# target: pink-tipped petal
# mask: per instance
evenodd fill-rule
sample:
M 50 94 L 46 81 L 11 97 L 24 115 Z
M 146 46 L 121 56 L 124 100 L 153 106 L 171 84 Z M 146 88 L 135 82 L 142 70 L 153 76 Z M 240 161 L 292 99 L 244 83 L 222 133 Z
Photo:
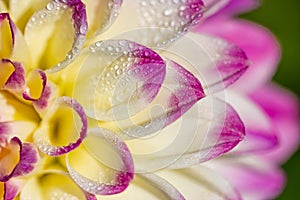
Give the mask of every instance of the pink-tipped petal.
M 279 169 L 256 157 L 239 157 L 233 156 L 234 157 L 227 156 L 229 157 L 223 157 L 219 159 L 210 161 L 204 164 L 211 168 L 217 173 L 221 174 L 223 176 L 240 192 L 243 199 L 248 200 L 254 199 L 257 200 L 274 199 L 281 192 L 284 187 L 285 183 L 285 176 L 283 172 Z
M 272 150 L 277 147 L 278 143 L 278 138 L 277 134 L 278 130 L 274 127 L 268 117 L 264 111 L 244 96 L 240 94 L 228 91 L 225 95 L 227 101 L 232 104 L 239 114 L 242 120 L 245 124 L 246 130 L 246 137 L 234 151 L 237 153 L 247 153 L 245 154 L 257 152 L 258 153 Z
M 268 154 L 264 154 L 263 157 L 273 162 L 282 163 L 286 161 L 293 152 L 298 148 L 299 144 L 299 133 L 300 129 L 299 124 L 299 103 L 297 97 L 293 94 L 287 90 L 280 87 L 274 84 L 270 84 L 260 88 L 254 92 L 250 94 L 250 98 L 258 105 L 264 110 L 270 119 L 274 127 L 277 131 L 276 132 L 279 142 L 279 144 L 276 149 L 274 149 L 270 152 Z
M 78 56 L 80 51 L 83 46 L 88 29 L 85 6 L 80 0 L 72 0 L 68 1 L 58 0 L 53 0 L 47 4 L 46 7 L 40 10 L 33 15 L 27 24 L 25 30 L 25 37 L 29 45 L 29 47 L 32 54 L 34 63 L 43 69 L 47 69 L 47 72 L 51 73 L 59 71 L 69 65 Z M 68 32 L 71 34 L 64 34 Z
M 184 168 L 192 166 L 214 158 L 223 154 L 235 147 L 244 137 L 244 126 L 236 112 L 229 105 L 222 101 L 212 98 L 207 97 L 202 99 L 188 111 L 179 119 L 170 125 L 146 137 L 142 137 L 127 141 L 130 150 L 131 150 L 135 165 L 136 172 L 140 173 L 151 172 L 166 168 Z
M 235 86 L 235 88 L 241 91 L 252 91 L 271 79 L 275 71 L 281 56 L 280 46 L 279 46 L 278 42 L 274 36 L 270 31 L 263 27 L 248 21 L 242 20 L 238 20 L 226 19 L 218 19 L 205 23 L 197 29 L 197 32 L 206 33 L 225 39 L 237 45 L 243 49 L 251 62 L 251 66 L 241 78 Z
M 197 24 L 202 17 L 203 12 L 205 8 L 203 4 L 202 0 L 172 1 L 171 0 L 163 1 L 156 0 L 152 1 L 143 0 L 139 1 L 133 0 L 123 1 L 122 9 L 119 16 L 116 21 L 108 31 L 104 33 L 103 37 L 106 38 L 112 38 L 110 37 L 121 39 L 125 38 L 129 40 L 135 41 L 144 45 L 152 47 L 160 46 L 164 46 L 173 42 L 184 34 Z
M 222 17 L 231 16 L 242 13 L 252 10 L 256 8 L 260 5 L 260 1 L 262 0 L 229 0 L 227 4 L 213 16 L 216 17 Z
M 27 87 L 23 93 L 23 98 L 26 100 L 35 101 L 39 99 L 43 93 L 47 83 L 47 77 L 44 71 L 40 70 L 32 70 L 27 77 L 26 82 L 27 80 Z
M 12 138 L 9 142 L 4 138 L 0 137 L 0 150 L 1 148 L 0 155 L 0 164 L 1 162 L 0 169 L 0 182 L 5 182 L 9 180 L 12 176 L 16 167 L 20 161 L 20 153 L 22 148 L 22 144 L 20 140 L 16 137 Z
M 16 198 L 20 191 L 23 185 L 24 181 L 22 180 L 14 179 L 12 179 L 4 183 L 0 183 L 0 195 L 1 193 L 2 195 L 1 190 L 2 189 L 1 187 L 3 187 L 3 196 L 1 196 L 3 199 L 4 200 L 12 200 Z
M 165 73 L 166 67 L 165 63 L 157 53 L 146 47 L 130 41 L 124 40 L 108 40 L 101 42 L 96 42 L 87 49 L 87 57 L 80 69 L 77 76 L 74 92 L 74 98 L 78 100 L 84 107 L 88 116 L 98 120 L 109 121 L 124 119 L 128 118 L 147 106 L 156 96 L 165 77 Z
M 123 135 L 126 138 L 138 138 L 146 136 L 154 133 L 161 130 L 178 119 L 194 105 L 194 104 L 205 96 L 203 89 L 200 82 L 198 81 L 196 77 L 180 65 L 170 60 L 166 60 L 167 67 L 166 76 L 159 91 L 157 95 L 151 103 L 142 111 L 138 113 L 134 116 L 126 120 L 120 121 L 115 122 L 115 123 L 119 130 L 119 133 Z
M 67 156 L 67 168 L 74 181 L 84 190 L 92 194 L 109 195 L 120 193 L 126 189 L 133 178 L 134 172 L 132 157 L 125 143 L 113 133 L 107 130 L 98 128 L 89 129 L 88 135 L 84 140 L 82 145 L 77 149 L 71 152 Z M 89 163 L 89 168 L 86 167 L 86 163 Z
M 161 55 L 171 58 L 179 63 L 193 73 L 200 81 L 203 84 L 206 94 L 217 92 L 224 89 L 238 80 L 242 76 L 249 66 L 249 61 L 244 51 L 237 46 L 222 39 L 200 34 L 190 33 L 163 51 Z
M 13 177 L 22 176 L 27 174 L 33 171 L 37 162 L 38 162 L 38 153 L 36 148 L 32 145 L 28 143 L 23 143 L 22 146 L 20 153 L 20 160 L 14 171 L 12 175 Z
M 87 119 L 83 109 L 80 104 L 73 99 L 69 97 L 64 96 L 56 99 L 53 103 L 52 107 L 48 111 L 43 119 L 39 128 L 35 131 L 34 136 L 34 140 L 38 147 L 42 152 L 51 156 L 58 156 L 69 152 L 73 150 L 78 147 L 86 136 L 87 128 Z
M 25 70 L 21 63 L 16 62 L 12 62 L 11 60 L 6 59 L 1 59 L 3 60 L 0 62 L 12 64 L 11 65 L 14 67 L 14 71 L 6 82 L 4 88 L 8 90 L 13 92 L 18 93 L 22 92 L 25 86 Z

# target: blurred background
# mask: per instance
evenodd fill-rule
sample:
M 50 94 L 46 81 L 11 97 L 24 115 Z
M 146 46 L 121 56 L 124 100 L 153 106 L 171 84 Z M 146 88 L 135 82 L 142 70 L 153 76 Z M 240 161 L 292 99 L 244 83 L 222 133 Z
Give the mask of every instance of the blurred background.
M 274 81 L 285 87 L 290 89 L 300 97 L 300 19 L 300 0 L 289 0 L 285 1 L 279 0 L 262 0 L 262 6 L 250 13 L 244 14 L 240 17 L 246 18 L 268 27 L 277 37 L 282 47 L 282 59 L 278 69 L 274 77 Z M 283 167 L 287 174 L 288 178 L 287 186 L 281 195 L 276 199 L 281 200 L 296 200 L 300 199 L 300 150 L 297 151 Z

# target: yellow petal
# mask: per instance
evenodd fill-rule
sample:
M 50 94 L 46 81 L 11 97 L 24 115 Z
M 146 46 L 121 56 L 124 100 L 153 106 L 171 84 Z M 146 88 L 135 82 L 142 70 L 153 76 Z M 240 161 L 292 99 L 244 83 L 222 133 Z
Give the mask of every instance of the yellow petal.
M 0 17 L 0 58 L 9 58 L 12 52 L 13 48 L 13 32 L 12 32 L 10 23 L 9 18 L 7 14 L 1 14 Z
M 4 62 L 0 61 L 0 78 L 1 76 L 0 83 L 0 88 L 2 88 L 5 84 L 9 78 L 15 70 L 15 69 L 12 63 L 8 62 Z

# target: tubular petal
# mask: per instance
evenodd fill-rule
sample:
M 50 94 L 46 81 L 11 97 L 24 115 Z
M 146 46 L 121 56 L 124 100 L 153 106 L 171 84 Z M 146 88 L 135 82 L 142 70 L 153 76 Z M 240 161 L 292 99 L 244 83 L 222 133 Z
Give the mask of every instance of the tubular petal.
M 88 37 L 94 36 L 99 34 L 103 32 L 105 30 L 110 27 L 117 17 L 122 4 L 123 0 L 84 0 L 82 1 L 86 4 L 87 10 L 87 16 L 89 27 L 88 33 Z M 101 10 L 101 12 L 98 11 Z
M 224 89 L 235 82 L 246 70 L 248 68 L 249 62 L 246 55 L 240 48 L 221 39 L 193 33 L 189 33 L 184 37 L 164 50 L 161 54 L 172 59 L 181 64 L 195 75 L 200 81 L 203 84 L 206 94 L 217 92 Z
M 78 147 L 86 136 L 87 128 L 87 119 L 83 109 L 75 100 L 68 97 L 60 97 L 55 100 L 52 106 L 48 110 L 41 123 L 39 128 L 35 131 L 34 136 L 34 141 L 42 152 L 51 156 L 58 156 L 69 152 L 73 150 Z
M 51 73 L 56 72 L 62 69 L 72 62 L 79 54 L 79 52 L 84 43 L 88 27 L 87 26 L 85 5 L 79 0 L 64 1 L 62 0 L 53 0 L 47 4 L 45 8 L 35 13 L 30 19 L 25 28 L 25 38 L 29 45 L 29 47 L 32 54 L 35 65 L 39 66 L 43 69 L 47 69 L 47 72 Z
M 194 199 L 217 200 L 241 200 L 241 196 L 231 185 L 227 180 L 220 176 L 212 170 L 206 167 L 200 165 L 192 168 L 183 169 L 179 170 L 163 170 L 158 172 L 157 174 L 167 180 L 177 188 L 187 199 Z
M 166 168 L 186 168 L 203 162 L 221 155 L 235 147 L 244 137 L 244 126 L 237 114 L 231 107 L 224 102 L 213 98 L 206 97 L 201 100 L 179 119 L 167 127 L 149 136 L 127 141 L 128 146 L 131 151 L 134 160 L 136 172 L 138 173 L 151 172 Z
M 251 66 L 242 77 L 238 80 L 238 84 L 234 84 L 234 88 L 242 92 L 248 92 L 257 89 L 262 85 L 263 85 L 271 79 L 278 65 L 281 55 L 280 45 L 274 35 L 270 31 L 263 27 L 254 23 L 244 20 L 236 20 L 220 18 L 203 24 L 197 29 L 197 32 L 206 33 L 219 37 L 223 38 L 237 45 L 243 49 L 251 62 Z M 255 79 L 255 81 L 251 80 Z
M 84 107 L 88 116 L 98 120 L 111 121 L 127 118 L 135 114 L 148 105 L 156 96 L 165 77 L 165 63 L 159 55 L 146 47 L 130 41 L 124 40 L 107 40 L 109 41 L 97 42 L 89 47 L 86 52 L 88 55 L 77 76 L 74 92 L 74 98 L 78 100 Z
M 171 0 L 163 1 L 156 0 L 152 1 L 142 0 L 138 1 L 128 0 L 129 1 L 124 1 L 120 15 L 110 29 L 101 36 L 101 38 L 111 38 L 112 36 L 123 39 L 124 38 L 137 42 L 150 47 L 166 45 L 173 42 L 188 31 L 189 29 L 197 24 L 201 18 L 204 8 L 202 0 L 174 1 Z M 132 19 L 129 22 L 128 19 Z
M 77 200 L 88 199 L 85 194 L 72 180 L 67 174 L 57 171 L 59 172 L 45 172 L 38 176 L 34 176 L 27 181 L 22 190 L 19 196 L 20 200 L 32 199 L 39 200 L 51 199 L 72 200 Z
M 126 144 L 113 133 L 104 129 L 96 128 L 94 129 L 90 129 L 88 135 L 84 140 L 81 146 L 67 155 L 67 168 L 74 181 L 83 189 L 91 194 L 110 195 L 119 193 L 126 189 L 133 177 L 134 170 L 131 156 Z M 89 168 L 86 167 L 86 163 L 89 163 Z
M 47 77 L 45 73 L 41 70 L 34 70 L 30 72 L 26 80 L 27 82 L 27 87 L 23 93 L 23 97 L 24 99 L 33 101 L 38 100 L 41 96 L 46 86 L 47 81 Z

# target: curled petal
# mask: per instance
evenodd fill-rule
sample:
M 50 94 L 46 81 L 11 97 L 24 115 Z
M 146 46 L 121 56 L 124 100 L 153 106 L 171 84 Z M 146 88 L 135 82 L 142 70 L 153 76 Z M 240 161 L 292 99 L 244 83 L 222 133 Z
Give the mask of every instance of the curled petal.
M 134 172 L 132 159 L 129 151 L 126 145 L 113 133 L 104 129 L 96 128 L 94 129 L 90 129 L 88 135 L 84 140 L 83 145 L 68 154 L 67 155 L 67 168 L 74 181 L 84 190 L 92 194 L 109 195 L 119 193 L 126 189 L 133 177 Z M 86 167 L 86 163 L 89 163 L 89 168 Z
M 3 58 L 0 62 L 0 78 L 1 76 L 0 85 L 1 90 L 5 85 L 8 80 L 13 73 L 14 73 L 15 69 L 14 65 L 10 62 L 6 60 L 3 60 Z
M 198 164 L 221 155 L 232 149 L 234 147 L 243 139 L 245 131 L 244 126 L 238 115 L 231 106 L 222 101 L 212 98 L 205 97 L 201 100 L 179 119 L 167 127 L 147 137 L 143 137 L 127 141 L 128 146 L 132 153 L 135 165 L 136 172 L 140 173 L 151 172 L 166 168 L 184 168 Z
M 239 193 L 232 187 L 230 182 L 226 179 L 221 176 L 214 171 L 206 167 L 200 165 L 194 167 L 185 169 L 177 170 L 163 170 L 157 173 L 158 175 L 167 180 L 172 184 L 188 199 L 197 199 L 218 200 L 231 199 L 238 200 L 242 199 Z
M 22 148 L 22 144 L 21 142 L 18 138 L 14 137 L 9 142 L 2 138 L 0 138 L 0 160 L 1 164 L 0 167 L 0 180 L 1 182 L 5 182 L 9 180 L 12 176 L 16 167 L 20 161 L 21 157 L 20 153 Z
M 36 148 L 32 145 L 28 143 L 23 143 L 22 146 L 20 153 L 20 160 L 14 171 L 12 175 L 13 177 L 22 176 L 27 174 L 34 170 L 36 164 L 38 160 L 38 153 Z
M 257 89 L 271 79 L 278 65 L 281 55 L 280 45 L 274 35 L 270 31 L 263 27 L 251 22 L 244 20 L 237 20 L 227 19 L 221 18 L 202 24 L 197 31 L 207 33 L 219 37 L 226 39 L 228 41 L 232 42 L 242 48 L 251 62 L 251 65 L 242 77 L 238 80 L 238 84 L 234 85 L 235 89 L 245 92 L 252 91 Z M 255 81 L 251 80 L 255 79 Z
M 42 174 L 34 176 L 28 180 L 22 189 L 20 193 L 20 199 L 33 199 L 37 200 L 54 199 L 52 198 L 61 199 L 82 199 L 93 200 L 91 195 L 87 196 L 84 191 L 81 190 L 72 180 L 68 175 L 62 172 L 56 171 L 58 172 L 45 172 Z
M 110 27 L 117 17 L 122 4 L 123 0 L 96 0 L 98 1 L 92 0 L 84 0 L 82 1 L 86 4 L 87 10 L 87 18 L 89 26 L 88 35 L 88 37 L 94 36 L 99 34 L 103 32 L 105 30 Z M 98 11 L 101 10 L 101 12 Z
M 33 101 L 38 100 L 41 96 L 46 86 L 47 80 L 46 74 L 41 70 L 34 70 L 30 72 L 26 80 L 27 82 L 27 87 L 25 91 L 24 93 L 23 91 L 23 97 L 24 99 Z
M 222 90 L 235 82 L 245 72 L 249 65 L 249 61 L 242 49 L 221 39 L 193 33 L 189 33 L 183 38 L 166 49 L 162 54 L 176 61 L 184 66 L 198 78 L 202 84 L 207 94 L 216 92 Z
M 84 107 L 88 116 L 98 120 L 111 121 L 127 118 L 135 114 L 148 105 L 156 96 L 165 77 L 165 63 L 159 55 L 146 47 L 130 41 L 124 40 L 107 40 L 109 41 L 97 42 L 90 46 L 87 53 L 88 55 L 77 76 L 74 92 L 74 98 L 78 100 Z
M 15 62 L 13 62 L 7 59 L 2 59 L 2 61 L 1 62 L 5 65 L 3 66 L 7 66 L 6 69 L 6 71 L 8 67 L 11 71 L 13 67 L 13 73 L 11 73 L 8 79 L 5 83 L 4 88 L 10 91 L 17 93 L 19 93 L 23 91 L 25 86 L 25 70 L 21 63 Z
M 32 54 L 34 63 L 43 69 L 47 69 L 47 72 L 52 73 L 61 70 L 73 61 L 79 54 L 79 52 L 84 43 L 87 30 L 87 26 L 85 5 L 79 0 L 70 1 L 54 0 L 47 4 L 45 8 L 35 13 L 31 18 L 25 28 L 25 38 L 30 45 L 29 47 Z M 67 32 L 71 34 L 64 34 Z
M 15 39 L 15 35 L 14 33 L 16 29 L 8 13 L 0 13 L 0 58 L 9 58 L 11 55 L 14 47 Z
M 48 111 L 43 119 L 39 128 L 35 132 L 34 136 L 34 140 L 40 150 L 46 154 L 53 156 L 58 156 L 64 154 L 73 150 L 81 144 L 82 140 L 86 137 L 87 127 L 87 119 L 83 109 L 75 100 L 68 97 L 61 97 L 56 99 L 53 103 L 52 107 Z
M 128 1 L 124 1 L 120 15 L 110 29 L 100 37 L 111 38 L 111 36 L 115 36 L 117 38 L 126 38 L 148 46 L 160 46 L 169 44 L 184 34 L 199 22 L 202 16 L 203 10 L 205 9 L 201 0 L 175 1 L 167 0 L 169 1 L 162 1 L 156 0 L 152 1 L 142 0 L 137 2 L 132 0 Z
M 35 109 L 39 114 L 42 117 L 46 114 L 47 110 L 47 109 L 51 104 L 58 96 L 58 91 L 59 93 L 57 86 L 50 82 L 46 82 L 48 83 L 46 84 L 39 99 L 35 101 L 33 101 L 33 105 Z
M 130 118 L 122 121 L 118 121 L 111 123 L 103 123 L 101 125 L 111 127 L 113 123 L 119 133 L 126 139 L 143 137 L 154 133 L 162 129 L 175 121 L 186 112 L 199 100 L 205 96 L 201 84 L 191 73 L 181 66 L 173 61 L 167 60 L 166 62 L 167 66 L 166 77 L 157 95 L 151 103 L 142 111 Z

